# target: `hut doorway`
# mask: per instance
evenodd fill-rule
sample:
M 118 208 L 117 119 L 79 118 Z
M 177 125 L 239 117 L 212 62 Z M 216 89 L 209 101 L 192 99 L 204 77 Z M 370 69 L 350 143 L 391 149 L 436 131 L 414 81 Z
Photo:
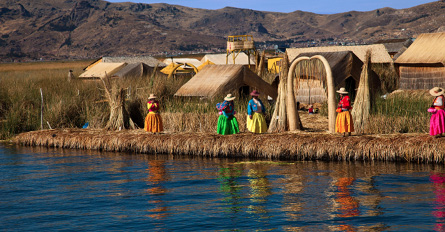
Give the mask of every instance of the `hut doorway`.
M 351 76 L 345 80 L 345 89 L 350 93 L 348 94 L 351 100 L 351 102 L 354 102 L 356 94 L 357 90 L 356 92 L 357 87 L 355 79 Z
M 243 86 L 239 88 L 239 96 L 242 97 L 247 97 L 247 99 L 250 93 L 250 87 L 248 86 Z

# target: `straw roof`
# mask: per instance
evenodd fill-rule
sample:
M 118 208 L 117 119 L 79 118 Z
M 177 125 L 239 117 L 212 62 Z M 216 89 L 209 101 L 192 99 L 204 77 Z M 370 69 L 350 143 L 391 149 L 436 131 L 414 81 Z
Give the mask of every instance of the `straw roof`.
M 413 43 L 403 54 L 399 56 L 395 62 L 397 64 L 438 64 L 441 66 L 445 66 L 445 32 L 440 33 L 427 33 L 419 35 Z
M 227 54 L 223 53 L 225 54 L 208 54 L 204 56 L 201 60 L 201 62 L 210 61 L 214 63 L 215 64 L 226 64 L 226 58 Z M 235 64 L 249 65 L 249 58 L 245 53 L 241 52 L 236 56 L 235 60 Z M 227 56 L 227 64 L 234 64 L 233 62 L 233 58 L 231 54 L 230 53 L 228 58 Z M 254 57 L 255 56 L 251 56 L 250 59 L 250 64 L 253 65 L 255 64 Z
M 127 65 L 126 63 L 105 63 L 101 62 L 93 66 L 85 72 L 80 75 L 79 78 L 104 78 L 106 75 L 111 76 L 113 75 Z
M 265 95 L 271 96 L 274 99 L 277 95 L 277 90 L 270 85 L 249 69 L 243 65 L 207 65 L 176 92 L 175 96 L 195 96 L 212 98 L 219 95 L 223 95 L 229 93 L 234 93 L 244 86 L 248 86 L 259 91 Z
M 159 67 L 164 67 L 168 65 L 155 58 L 150 56 L 136 56 L 134 57 L 102 57 L 102 62 L 109 63 L 122 63 L 124 62 L 129 64 L 132 63 L 143 63 L 149 66 L 150 67 L 156 67 L 156 65 Z
M 184 64 L 186 63 L 194 65 L 196 67 L 198 67 L 203 63 L 197 59 L 191 58 L 167 58 L 166 60 L 165 58 L 163 62 L 167 65 L 171 64 L 172 62 L 178 64 Z
M 119 77 L 123 78 L 132 77 L 141 77 L 146 75 L 150 72 L 152 72 L 154 68 L 148 66 L 147 64 L 139 62 L 140 63 L 135 63 L 129 64 L 124 67 L 114 74 L 113 77 Z
M 365 60 L 366 51 L 369 50 L 371 51 L 372 63 L 391 63 L 392 60 L 388 52 L 383 44 L 374 44 L 372 45 L 346 46 L 340 46 L 318 47 L 296 48 L 290 48 L 286 49 L 289 59 L 289 60 L 293 60 L 302 53 L 314 53 L 318 54 L 324 52 L 331 52 L 350 51 L 354 53 L 363 63 Z
M 406 39 L 394 39 L 380 40 L 375 42 L 375 44 L 383 44 L 388 52 L 388 53 L 393 54 L 397 53 L 404 48 L 408 47 L 412 44 L 412 40 L 410 39 L 404 38 Z

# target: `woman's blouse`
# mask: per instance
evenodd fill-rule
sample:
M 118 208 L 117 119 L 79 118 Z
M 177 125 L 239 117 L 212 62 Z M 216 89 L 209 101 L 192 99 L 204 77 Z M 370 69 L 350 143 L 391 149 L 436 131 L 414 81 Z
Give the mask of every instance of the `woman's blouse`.
M 343 111 L 347 111 L 353 108 L 350 105 L 350 100 L 349 96 L 345 95 L 347 96 L 345 96 L 340 100 L 339 104 L 339 108 L 343 109 L 341 110 Z
M 251 99 L 248 103 L 248 115 L 253 115 L 253 113 L 265 113 L 265 109 L 264 105 L 260 99 Z
M 444 97 L 445 96 L 442 95 L 438 96 L 434 99 L 433 106 L 437 109 L 444 109 L 444 100 L 443 102 Z
M 227 118 L 233 115 L 234 115 L 234 105 L 233 101 L 225 101 L 221 103 L 218 103 L 217 105 L 217 109 L 221 111 L 223 115 L 227 117 Z
M 156 114 L 160 112 L 158 112 L 160 107 L 159 108 L 159 104 L 158 102 L 154 100 L 155 101 L 148 101 L 147 103 L 147 107 L 149 111 L 149 114 Z

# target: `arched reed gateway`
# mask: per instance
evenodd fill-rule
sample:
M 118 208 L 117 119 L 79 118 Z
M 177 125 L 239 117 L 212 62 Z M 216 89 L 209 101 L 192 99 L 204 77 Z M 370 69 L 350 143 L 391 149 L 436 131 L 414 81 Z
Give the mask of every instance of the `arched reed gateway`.
M 298 122 L 297 116 L 290 116 L 299 109 L 295 108 L 296 102 L 311 104 L 316 102 L 321 103 L 327 101 L 329 110 L 329 131 L 334 133 L 335 115 L 335 107 L 336 103 L 335 96 L 335 90 L 341 87 L 345 87 L 350 94 L 351 99 L 355 99 L 356 91 L 359 85 L 361 72 L 362 72 L 363 63 L 352 51 L 340 51 L 338 52 L 306 53 L 299 54 L 291 64 L 289 71 L 287 82 L 288 90 L 287 88 L 288 101 L 287 105 L 289 121 L 294 120 Z M 369 72 L 369 85 L 373 95 L 379 89 L 381 85 L 379 78 L 371 69 Z M 291 130 L 299 128 L 290 122 L 289 129 Z M 332 99 L 330 99 L 330 90 L 332 90 Z
M 327 60 L 323 56 L 319 55 L 314 56 L 310 57 L 302 56 L 293 61 L 289 69 L 287 80 L 287 100 L 286 104 L 287 112 L 287 116 L 289 120 L 289 130 L 293 131 L 297 129 L 300 120 L 297 112 L 295 96 L 298 88 L 294 83 L 306 82 L 307 83 L 316 83 L 318 82 L 326 84 L 327 92 L 328 106 L 329 128 L 329 133 L 334 133 L 335 129 L 335 98 L 334 85 L 332 75 L 332 71 Z M 305 75 L 298 75 L 297 77 L 295 72 L 297 65 L 301 62 L 314 60 L 318 60 L 322 62 L 325 75 L 325 77 L 322 76 L 318 78 L 313 77 L 315 76 L 310 75 L 313 70 L 313 72 L 324 73 L 319 69 L 322 68 L 318 65 L 311 65 L 305 64 L 309 67 L 310 65 L 314 69 L 305 69 L 308 73 Z M 307 77 L 307 78 L 301 80 L 300 76 Z

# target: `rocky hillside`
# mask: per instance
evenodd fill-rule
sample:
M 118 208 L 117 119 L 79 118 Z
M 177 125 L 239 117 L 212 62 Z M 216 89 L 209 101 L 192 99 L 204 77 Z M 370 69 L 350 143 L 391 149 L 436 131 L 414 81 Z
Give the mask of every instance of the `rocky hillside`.
M 438 1 L 402 10 L 386 8 L 365 12 L 354 11 L 336 14 L 323 15 L 307 12 L 297 11 L 289 13 L 266 12 L 226 7 L 218 10 L 206 10 L 163 4 L 111 3 L 100 0 L 1 0 L 0 5 L 0 61 L 39 59 L 93 58 L 98 56 L 139 55 L 156 55 L 178 53 L 224 51 L 226 35 L 252 34 L 260 46 L 270 46 L 274 44 L 293 46 L 307 46 L 343 43 L 369 43 L 382 39 L 415 37 L 420 33 L 433 32 L 445 24 L 445 0 Z

